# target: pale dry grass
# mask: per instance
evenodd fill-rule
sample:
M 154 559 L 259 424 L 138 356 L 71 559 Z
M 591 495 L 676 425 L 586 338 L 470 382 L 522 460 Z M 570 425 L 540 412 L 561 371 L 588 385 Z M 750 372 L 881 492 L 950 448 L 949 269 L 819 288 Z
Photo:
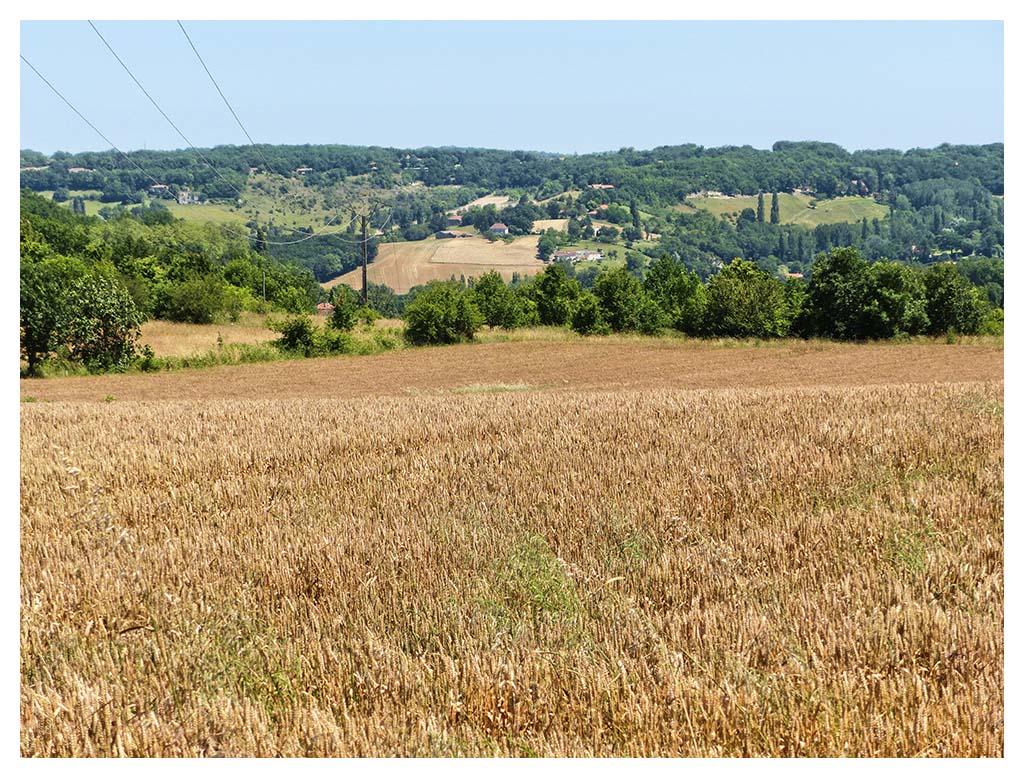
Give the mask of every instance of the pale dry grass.
M 554 229 L 558 231 L 566 231 L 568 224 L 568 218 L 562 218 L 560 219 L 553 219 L 535 220 L 533 227 L 533 231 L 537 233 L 543 232 L 549 229 Z
M 149 345 L 158 357 L 179 357 L 192 356 L 209 352 L 218 348 L 218 337 L 223 345 L 235 344 L 254 345 L 271 341 L 280 335 L 265 326 L 266 315 L 247 312 L 240 315 L 238 322 L 218 324 L 194 324 L 150 319 L 141 326 L 140 345 Z
M 499 210 L 511 202 L 511 198 L 503 195 L 488 195 L 472 201 L 466 205 L 462 206 L 454 211 L 456 213 L 462 213 L 474 207 L 478 207 L 482 208 L 488 205 L 493 205 Z
M 1002 383 L 992 382 L 817 388 L 537 392 L 323 400 L 224 400 L 21 405 L 21 755 L 291 755 L 1000 756 L 1003 750 Z

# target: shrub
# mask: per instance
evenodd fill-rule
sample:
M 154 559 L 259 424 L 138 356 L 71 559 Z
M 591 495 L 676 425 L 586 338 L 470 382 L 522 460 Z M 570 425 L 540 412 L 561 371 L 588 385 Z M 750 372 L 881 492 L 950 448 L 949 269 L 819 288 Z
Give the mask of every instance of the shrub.
M 316 349 L 315 338 L 315 328 L 309 318 L 304 316 L 293 316 L 281 322 L 273 322 L 273 329 L 281 333 L 281 337 L 276 342 L 279 347 L 286 351 L 298 353 L 307 356 L 312 356 Z
M 159 291 L 158 298 L 155 308 L 158 317 L 174 321 L 202 324 L 212 323 L 221 315 L 236 321 L 243 306 L 243 300 L 240 294 L 229 286 L 223 279 L 211 274 L 199 277 L 194 277 L 179 283 L 165 283 Z
M 381 314 L 371 307 L 367 306 L 362 306 L 355 310 L 354 314 L 356 321 L 361 322 L 366 325 L 371 325 L 376 321 L 382 317 Z
M 942 263 L 932 267 L 925 275 L 924 280 L 928 318 L 930 322 L 928 332 L 936 335 L 951 331 L 962 334 L 977 334 L 981 329 L 986 317 L 987 307 L 981 293 L 962 275 L 956 269 L 954 263 Z
M 498 272 L 492 271 L 487 273 L 479 279 L 473 289 L 473 298 L 487 325 L 493 327 L 501 327 L 505 329 L 514 329 L 523 325 L 527 317 L 524 307 L 524 298 L 506 285 Z
M 37 374 L 43 362 L 55 352 L 65 360 L 83 365 L 91 372 L 126 369 L 134 359 L 136 343 L 143 318 L 126 288 L 115 279 L 94 268 L 87 268 L 77 260 L 56 257 L 42 261 L 21 260 L 21 349 L 26 358 L 29 374 Z
M 539 323 L 543 325 L 563 325 L 569 322 L 575 301 L 581 293 L 581 288 L 575 278 L 570 277 L 560 265 L 554 264 L 547 267 L 531 284 L 529 292 L 537 307 Z
M 590 292 L 585 292 L 575 301 L 571 318 L 571 325 L 574 331 L 582 335 L 603 334 L 608 332 L 609 328 L 602 315 L 600 305 L 596 296 Z
M 405 309 L 406 339 L 414 345 L 443 344 L 471 340 L 483 322 L 483 317 L 475 304 L 469 291 L 459 284 L 452 282 L 430 282 Z
M 338 296 L 334 304 L 335 308 L 327 322 L 330 328 L 337 331 L 347 332 L 353 329 L 357 321 L 358 310 L 348 294 L 344 290 Z
M 649 334 L 654 334 L 666 325 L 667 319 L 658 304 L 652 300 L 638 280 L 624 268 L 618 268 L 601 273 L 595 281 L 593 292 L 599 303 L 603 318 L 614 331 L 640 331 Z
M 784 336 L 789 332 L 791 321 L 783 285 L 752 262 L 737 259 L 710 280 L 707 289 L 708 298 L 704 329 L 709 335 L 740 338 L 759 338 Z

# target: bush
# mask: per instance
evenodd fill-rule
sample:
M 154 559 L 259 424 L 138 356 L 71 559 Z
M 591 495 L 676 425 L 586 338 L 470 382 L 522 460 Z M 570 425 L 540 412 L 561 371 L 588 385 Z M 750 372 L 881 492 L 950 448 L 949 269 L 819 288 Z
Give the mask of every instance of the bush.
M 352 336 L 347 332 L 330 326 L 319 328 L 306 316 L 295 316 L 282 321 L 267 320 L 268 327 L 283 334 L 274 344 L 281 350 L 287 353 L 309 357 L 327 356 L 335 354 L 351 353 L 355 350 Z
M 337 331 L 347 332 L 352 330 L 357 321 L 358 310 L 347 293 L 343 291 L 338 296 L 334 303 L 335 309 L 327 321 L 330 328 Z
M 983 320 L 979 330 L 979 334 L 988 335 L 1004 335 L 1004 312 L 1002 308 L 990 306 Z
M 472 339 L 475 333 L 483 323 L 483 317 L 473 301 L 471 293 L 462 286 L 453 282 L 430 282 L 405 309 L 405 338 L 414 345 L 442 344 L 454 343 Z
M 43 363 L 55 354 L 66 362 L 83 365 L 91 372 L 126 369 L 134 359 L 136 343 L 143 318 L 125 287 L 113 278 L 74 259 L 55 257 L 41 261 L 22 259 L 20 280 L 21 308 L 21 350 L 27 361 L 29 374 L 39 374 Z
M 593 292 L 600 305 L 602 317 L 614 331 L 639 331 L 649 334 L 654 334 L 663 328 L 669 321 L 658 305 L 647 293 L 639 281 L 623 267 L 601 273 L 595 281 Z
M 473 289 L 473 298 L 487 325 L 493 327 L 501 327 L 505 329 L 514 329 L 524 325 L 527 315 L 523 305 L 524 301 L 523 297 L 507 286 L 496 270 L 487 273 L 479 279 Z
M 603 318 L 597 297 L 592 292 L 585 292 L 575 301 L 571 318 L 571 325 L 574 331 L 582 335 L 603 334 L 607 333 L 610 329 Z
M 282 322 L 271 322 L 271 328 L 281 333 L 281 337 L 275 342 L 282 350 L 298 353 L 304 356 L 312 356 L 316 350 L 315 335 L 315 328 L 309 318 L 304 316 L 295 316 L 287 319 Z
M 737 259 L 710 280 L 707 289 L 707 305 L 705 319 L 705 330 L 709 335 L 740 338 L 768 338 L 788 335 L 792 323 L 783 284 L 751 262 Z
M 371 307 L 367 306 L 362 306 L 355 310 L 354 315 L 356 321 L 361 322 L 365 325 L 369 326 L 382 317 L 381 314 Z
M 951 331 L 962 334 L 976 334 L 980 332 L 986 317 L 988 306 L 980 291 L 958 272 L 954 263 L 942 263 L 932 267 L 924 276 L 929 333 L 937 335 Z
M 580 295 L 581 289 L 575 278 L 569 276 L 559 264 L 548 265 L 542 274 L 535 277 L 527 292 L 536 304 L 539 323 L 543 325 L 564 325 L 570 321 L 575 301 Z
M 403 236 L 406 241 L 420 241 L 425 239 L 432 233 L 427 225 L 413 224 L 406 228 L 403 232 Z
M 197 276 L 176 284 L 167 281 L 158 291 L 155 311 L 158 317 L 174 321 L 202 324 L 212 323 L 222 315 L 236 321 L 243 306 L 243 299 L 239 292 L 231 287 L 222 279 L 214 275 Z

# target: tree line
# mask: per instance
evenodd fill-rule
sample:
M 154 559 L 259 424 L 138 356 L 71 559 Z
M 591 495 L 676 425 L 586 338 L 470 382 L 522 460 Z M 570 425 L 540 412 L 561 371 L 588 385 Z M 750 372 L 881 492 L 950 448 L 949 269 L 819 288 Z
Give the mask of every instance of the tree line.
M 129 157 L 164 183 L 200 191 L 209 198 L 233 197 L 253 168 L 272 172 L 288 176 L 303 167 L 306 183 L 327 187 L 353 176 L 367 176 L 371 183 L 387 188 L 398 182 L 418 181 L 430 186 L 478 187 L 490 191 L 513 188 L 538 189 L 543 197 L 596 183 L 611 184 L 627 197 L 654 204 L 672 205 L 691 193 L 710 188 L 728 194 L 754 195 L 763 191 L 787 191 L 806 186 L 826 197 L 848 194 L 868 195 L 900 189 L 916 182 L 937 179 L 975 181 L 992 194 L 1003 195 L 1003 145 L 941 145 L 933 149 L 847 151 L 832 143 L 779 141 L 769 150 L 730 146 L 711 148 L 696 145 L 664 146 L 641 152 L 627 147 L 613 152 L 572 155 L 486 149 L 448 148 L 407 149 L 321 145 L 220 146 L 198 150 L 214 165 L 210 168 L 193 150 L 128 152 Z M 55 152 L 51 157 L 28 149 L 21 151 L 22 185 L 38 191 L 62 189 L 98 189 L 109 195 L 144 192 L 152 182 L 116 152 Z
M 842 340 L 874 340 L 926 335 L 997 334 L 1002 332 L 1002 309 L 991 301 L 987 293 L 950 262 L 919 269 L 895 262 L 869 262 L 854 248 L 838 248 L 816 257 L 809 283 L 797 278 L 782 282 L 750 261 L 736 259 L 705 282 L 676 259 L 665 255 L 650 265 L 640 279 L 624 267 L 598 271 L 588 289 L 563 265 L 555 262 L 534 278 L 506 284 L 496 271 L 469 282 L 434 282 L 416 291 L 404 307 L 407 337 L 413 344 L 448 343 L 469 340 L 482 325 L 511 329 L 536 325 L 567 326 L 584 335 L 624 332 L 656 334 L 670 329 L 694 337 L 756 338 L 815 337 Z

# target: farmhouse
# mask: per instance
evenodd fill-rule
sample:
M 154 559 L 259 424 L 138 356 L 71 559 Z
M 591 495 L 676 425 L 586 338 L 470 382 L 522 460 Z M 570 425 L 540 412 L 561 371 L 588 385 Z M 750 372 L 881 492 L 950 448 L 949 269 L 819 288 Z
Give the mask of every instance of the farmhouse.
M 456 233 L 449 231 L 438 231 L 434 233 L 436 239 L 445 239 L 458 237 Z
M 595 184 L 591 184 L 588 186 L 592 189 L 615 189 L 614 185 L 610 184 L 600 183 Z
M 508 235 L 508 227 L 503 223 L 498 222 L 491 225 L 489 229 L 490 231 L 500 235 Z
M 322 302 L 316 305 L 318 315 L 330 315 L 335 310 L 335 306 L 330 303 L 326 302 Z
M 90 168 L 84 167 L 69 167 L 68 170 L 69 173 L 77 173 L 90 172 L 94 172 L 94 170 Z
M 452 213 L 447 216 L 447 223 L 450 225 L 462 225 L 462 216 L 457 213 Z
M 559 261 L 569 261 L 574 264 L 583 261 L 599 261 L 605 258 L 600 252 L 583 249 L 567 249 L 554 252 L 551 256 L 552 260 Z
M 178 198 L 178 203 L 181 205 L 195 204 L 200 202 L 199 196 L 191 192 L 187 189 L 183 189 L 179 191 Z
M 313 168 L 309 167 L 300 167 L 295 169 L 295 173 L 301 175 L 313 171 Z
M 154 184 L 149 187 L 148 191 L 153 192 L 163 192 L 169 189 L 167 184 L 161 184 L 157 183 L 159 184 Z

